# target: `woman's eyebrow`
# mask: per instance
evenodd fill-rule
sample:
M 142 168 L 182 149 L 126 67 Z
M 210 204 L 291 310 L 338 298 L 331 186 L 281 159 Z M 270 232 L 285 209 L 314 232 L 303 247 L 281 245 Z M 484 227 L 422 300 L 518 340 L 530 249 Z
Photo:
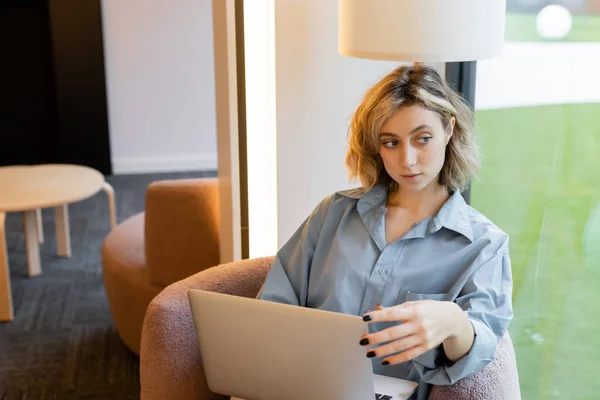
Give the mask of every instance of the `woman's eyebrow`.
M 411 131 L 410 130 L 409 135 L 412 135 L 424 129 L 432 129 L 431 126 L 424 124 L 421 125 L 415 128 Z M 396 138 L 398 138 L 398 135 L 394 133 L 386 132 L 381 132 L 379 135 L 379 137 L 390 136 Z
M 425 124 L 423 124 L 413 129 L 409 134 L 411 135 L 420 131 L 427 128 L 428 129 L 432 129 L 431 127 Z

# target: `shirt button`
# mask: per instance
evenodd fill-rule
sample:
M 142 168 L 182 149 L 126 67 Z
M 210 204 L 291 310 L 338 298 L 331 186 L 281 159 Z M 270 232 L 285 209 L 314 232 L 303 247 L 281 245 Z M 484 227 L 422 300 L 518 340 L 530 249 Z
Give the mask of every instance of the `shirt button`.
M 378 271 L 379 274 L 381 275 L 385 273 L 385 270 L 382 268 L 381 267 Z

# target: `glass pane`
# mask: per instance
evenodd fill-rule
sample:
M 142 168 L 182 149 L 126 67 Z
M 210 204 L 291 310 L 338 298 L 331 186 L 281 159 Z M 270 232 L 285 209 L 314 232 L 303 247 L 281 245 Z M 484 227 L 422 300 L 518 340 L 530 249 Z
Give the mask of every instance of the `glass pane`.
M 473 183 L 472 204 L 509 234 L 514 284 L 513 302 L 515 315 L 510 330 L 517 356 L 523 399 L 600 399 L 600 269 L 600 72 L 600 1 L 563 1 L 509 0 L 507 6 L 506 44 L 503 56 L 498 59 L 478 62 L 476 120 L 484 157 L 479 180 Z M 544 10 L 550 4 L 564 6 Z

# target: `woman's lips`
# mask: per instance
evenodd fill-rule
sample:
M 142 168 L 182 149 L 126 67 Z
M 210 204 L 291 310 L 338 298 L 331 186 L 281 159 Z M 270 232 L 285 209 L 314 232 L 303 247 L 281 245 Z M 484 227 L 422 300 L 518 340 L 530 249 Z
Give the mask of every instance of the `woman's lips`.
M 411 181 L 416 180 L 420 177 L 421 177 L 422 174 L 418 173 L 420 174 L 411 174 L 401 175 L 401 176 L 403 179 Z

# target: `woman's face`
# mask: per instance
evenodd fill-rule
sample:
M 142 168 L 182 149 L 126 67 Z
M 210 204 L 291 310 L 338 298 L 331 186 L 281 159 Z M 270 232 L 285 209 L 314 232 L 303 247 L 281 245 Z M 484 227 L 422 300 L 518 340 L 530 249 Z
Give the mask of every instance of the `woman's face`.
M 379 153 L 382 158 L 385 168 L 390 177 L 399 185 L 402 190 L 419 191 L 432 184 L 439 185 L 438 177 L 445 160 L 445 150 L 451 136 L 455 123 L 454 117 L 452 118 L 449 133 L 444 130 L 440 116 L 436 113 L 420 106 L 414 105 L 401 108 L 382 126 L 379 137 L 380 146 Z

